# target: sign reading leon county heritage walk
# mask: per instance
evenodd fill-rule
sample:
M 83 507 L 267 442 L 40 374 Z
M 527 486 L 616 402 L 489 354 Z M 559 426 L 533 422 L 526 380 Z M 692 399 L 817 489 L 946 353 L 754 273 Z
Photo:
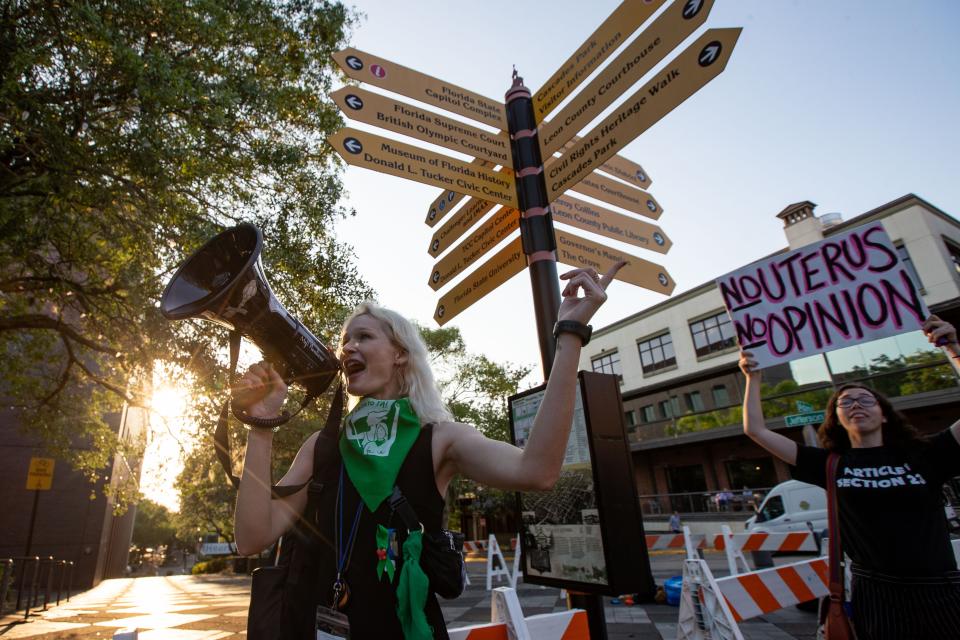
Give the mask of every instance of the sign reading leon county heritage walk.
M 51 458 L 37 457 L 31 457 L 26 484 L 26 490 L 51 490 L 55 464 L 55 459 Z
M 431 185 L 446 187 L 454 186 L 463 192 L 514 207 L 518 204 L 512 174 L 499 173 L 468 163 L 379 136 L 350 128 L 343 128 L 327 139 L 347 163 L 356 165 Z
M 732 320 L 740 348 L 752 353 L 761 368 L 815 354 L 920 329 L 928 312 L 917 286 L 881 224 L 871 223 L 782 255 L 758 262 L 719 278 L 717 284 Z
M 548 200 L 552 200 L 570 188 L 709 82 L 723 71 L 741 32 L 740 28 L 710 29 L 668 64 L 648 82 L 604 119 L 545 172 Z

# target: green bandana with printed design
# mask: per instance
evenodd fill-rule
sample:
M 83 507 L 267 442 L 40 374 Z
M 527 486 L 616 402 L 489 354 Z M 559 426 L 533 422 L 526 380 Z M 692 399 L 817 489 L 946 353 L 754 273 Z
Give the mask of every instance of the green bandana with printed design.
M 343 432 L 339 445 L 346 471 L 368 509 L 373 513 L 391 493 L 401 466 L 420 432 L 420 423 L 407 398 L 388 400 L 365 398 L 346 416 Z

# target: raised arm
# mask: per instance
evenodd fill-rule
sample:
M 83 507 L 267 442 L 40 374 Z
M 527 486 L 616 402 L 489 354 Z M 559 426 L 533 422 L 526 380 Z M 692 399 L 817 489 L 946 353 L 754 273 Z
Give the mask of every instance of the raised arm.
M 767 428 L 763 414 L 761 399 L 761 373 L 756 367 L 756 362 L 750 352 L 741 352 L 739 365 L 746 379 L 743 407 L 743 419 L 744 433 L 759 445 L 773 455 L 791 465 L 796 464 L 797 454 L 797 444 L 791 439 Z
M 951 363 L 957 373 L 960 374 L 960 346 L 956 330 L 952 324 L 941 319 L 935 315 L 930 315 L 926 320 L 923 326 L 923 330 L 931 344 L 942 347 L 947 356 L 951 359 Z M 960 419 L 950 427 L 953 436 L 960 444 Z
M 572 423 L 579 358 L 582 345 L 579 336 L 562 332 L 557 340 L 555 357 L 543 399 L 523 451 L 507 443 L 487 439 L 470 425 L 450 424 L 443 426 L 449 433 L 449 446 L 444 457 L 451 462 L 438 472 L 438 484 L 444 485 L 452 474 L 458 473 L 486 485 L 507 490 L 547 490 L 553 487 L 559 476 Z M 605 290 L 624 263 L 617 263 L 600 278 L 593 269 L 576 269 L 560 276 L 568 282 L 562 292 L 563 300 L 558 311 L 558 320 L 569 320 L 586 324 L 607 298 Z

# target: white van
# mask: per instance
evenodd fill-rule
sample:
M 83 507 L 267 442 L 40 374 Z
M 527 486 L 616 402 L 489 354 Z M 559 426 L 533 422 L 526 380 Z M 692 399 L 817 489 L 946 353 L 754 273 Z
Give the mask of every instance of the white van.
M 824 534 L 828 527 L 827 505 L 826 494 L 823 488 L 796 480 L 789 480 L 775 486 L 765 497 L 756 514 L 746 521 L 745 526 L 748 532 L 782 533 L 814 530 L 817 534 Z

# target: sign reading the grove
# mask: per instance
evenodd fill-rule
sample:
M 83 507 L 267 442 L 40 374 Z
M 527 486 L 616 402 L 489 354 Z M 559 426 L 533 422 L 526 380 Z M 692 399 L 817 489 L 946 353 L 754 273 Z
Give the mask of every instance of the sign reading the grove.
M 881 224 L 871 223 L 790 252 L 755 263 L 719 278 L 717 284 L 733 323 L 741 349 L 752 352 L 760 368 L 839 348 L 919 329 L 928 313 L 917 286 Z

